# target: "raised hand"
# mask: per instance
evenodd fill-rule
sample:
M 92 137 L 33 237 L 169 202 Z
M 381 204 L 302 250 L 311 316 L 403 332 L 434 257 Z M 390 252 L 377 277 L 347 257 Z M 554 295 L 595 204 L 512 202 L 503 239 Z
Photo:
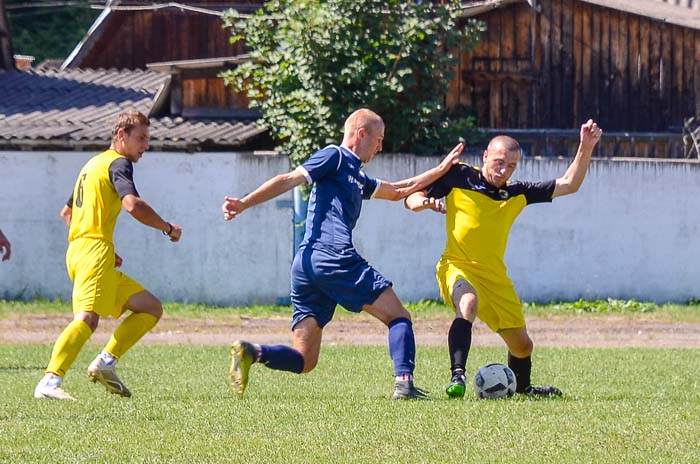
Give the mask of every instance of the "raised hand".
M 464 148 L 464 143 L 459 143 L 449 152 L 441 162 L 439 166 L 440 170 L 446 173 L 451 167 L 459 162 L 460 156 Z
M 587 149 L 592 150 L 599 141 L 601 137 L 603 132 L 593 120 L 589 119 L 586 123 L 581 126 L 580 135 L 580 141 L 582 146 Z

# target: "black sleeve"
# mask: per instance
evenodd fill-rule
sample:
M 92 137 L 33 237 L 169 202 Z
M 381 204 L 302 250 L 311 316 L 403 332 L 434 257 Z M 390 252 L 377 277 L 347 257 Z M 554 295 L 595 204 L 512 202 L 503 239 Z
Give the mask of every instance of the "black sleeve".
M 73 201 L 74 199 L 73 194 L 72 192 L 69 198 L 66 203 L 66 207 L 67 206 L 72 209 L 73 207 Z
M 110 179 L 112 182 L 120 199 L 129 194 L 139 197 L 138 191 L 136 189 L 133 179 L 133 167 L 132 162 L 125 158 L 118 158 L 111 163 L 109 170 Z
M 524 189 L 524 193 L 528 204 L 551 202 L 556 183 L 555 179 L 547 181 L 534 183 L 526 182 L 521 182 Z
M 426 189 L 426 196 L 434 198 L 443 198 L 449 194 L 453 187 L 460 185 L 460 180 L 464 180 L 465 175 L 464 173 L 465 169 L 469 169 L 468 165 L 462 163 L 458 163 L 450 168 L 450 169 L 447 173 L 432 184 Z

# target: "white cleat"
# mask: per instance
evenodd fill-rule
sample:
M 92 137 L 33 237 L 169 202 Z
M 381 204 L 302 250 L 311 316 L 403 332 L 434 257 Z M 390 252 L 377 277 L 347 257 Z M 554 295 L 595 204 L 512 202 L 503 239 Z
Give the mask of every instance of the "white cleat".
M 108 364 L 98 355 L 89 366 L 87 371 L 90 381 L 94 383 L 99 382 L 111 393 L 126 397 L 131 397 L 131 393 L 129 390 L 119 378 L 116 373 L 114 364 Z
M 49 385 L 44 377 L 36 387 L 34 393 L 34 398 L 41 399 L 49 399 L 64 400 L 77 401 L 74 397 L 65 391 L 58 385 Z

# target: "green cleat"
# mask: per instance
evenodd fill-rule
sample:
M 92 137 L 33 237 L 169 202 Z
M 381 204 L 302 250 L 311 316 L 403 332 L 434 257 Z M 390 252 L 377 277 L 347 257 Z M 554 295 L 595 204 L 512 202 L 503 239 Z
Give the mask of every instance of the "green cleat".
M 463 398 L 465 394 L 466 386 L 466 378 L 464 374 L 456 373 L 452 376 L 451 382 L 446 389 L 447 395 L 451 398 Z
M 229 372 L 229 377 L 231 386 L 238 396 L 242 398 L 248 383 L 250 366 L 255 362 L 256 354 L 254 346 L 248 342 L 239 340 L 234 342 L 231 346 L 231 364 Z

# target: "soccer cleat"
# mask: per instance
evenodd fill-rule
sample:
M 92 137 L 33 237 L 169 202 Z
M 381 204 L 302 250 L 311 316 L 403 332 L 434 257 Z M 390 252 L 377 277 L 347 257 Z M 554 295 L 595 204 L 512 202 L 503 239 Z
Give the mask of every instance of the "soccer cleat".
M 250 366 L 256 361 L 256 351 L 254 346 L 249 342 L 237 340 L 231 346 L 231 364 L 229 372 L 229 377 L 231 386 L 238 396 L 242 397 L 246 389 L 248 383 Z
M 43 378 L 36 387 L 34 393 L 34 398 L 41 399 L 49 399 L 64 400 L 77 401 L 74 397 L 65 391 L 58 385 L 49 385 Z
M 123 397 L 131 397 L 131 393 L 129 390 L 119 378 L 116 373 L 114 363 L 108 364 L 98 355 L 89 366 L 87 372 L 90 381 L 94 383 L 98 382 L 104 386 L 108 392 L 119 395 Z
M 464 374 L 454 373 L 452 377 L 451 381 L 446 390 L 447 395 L 451 398 L 463 398 L 465 394 L 466 386 L 466 378 Z
M 533 398 L 556 397 L 562 397 L 562 391 L 556 387 L 552 386 L 545 385 L 541 386 L 537 386 L 529 385 L 523 393 L 529 397 Z
M 397 380 L 395 383 L 395 389 L 392 398 L 394 400 L 409 400 L 414 399 L 425 400 L 429 400 L 431 399 L 426 392 L 414 386 L 413 380 Z

